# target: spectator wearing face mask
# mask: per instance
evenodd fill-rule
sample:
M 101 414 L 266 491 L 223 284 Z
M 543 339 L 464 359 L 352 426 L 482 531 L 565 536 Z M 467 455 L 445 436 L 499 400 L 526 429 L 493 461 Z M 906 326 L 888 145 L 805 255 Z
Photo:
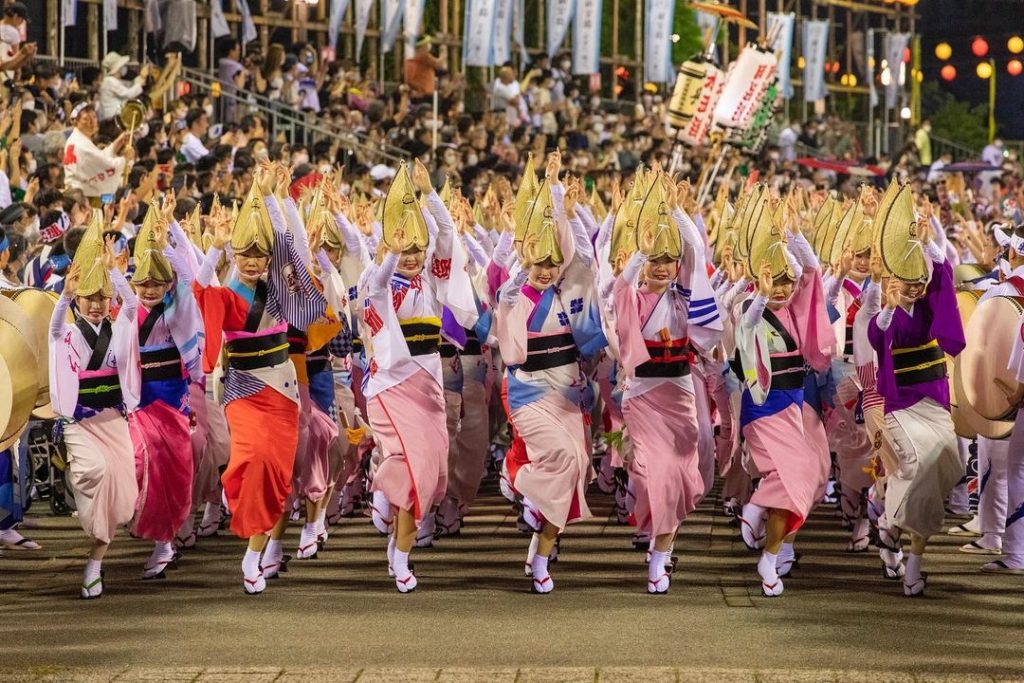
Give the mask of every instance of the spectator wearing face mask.
M 8 4 L 4 10 L 3 17 L 0 21 L 0 80 L 5 81 L 15 78 L 15 72 L 36 54 L 36 43 L 24 43 L 23 29 L 27 22 L 27 10 L 23 2 L 13 2 Z
M 186 116 L 187 132 L 182 141 L 180 152 L 187 162 L 195 164 L 202 157 L 207 156 L 210 152 L 202 142 L 202 138 L 206 136 L 209 128 L 209 119 L 205 111 L 201 109 L 192 109 Z
M 97 113 L 100 121 L 104 121 L 117 115 L 124 103 L 132 99 L 138 98 L 142 94 L 146 76 L 148 72 L 148 66 L 143 66 L 139 74 L 134 80 L 130 82 L 123 80 L 130 57 L 114 52 L 110 52 L 103 58 L 102 65 L 104 75 L 99 91 L 99 105 Z

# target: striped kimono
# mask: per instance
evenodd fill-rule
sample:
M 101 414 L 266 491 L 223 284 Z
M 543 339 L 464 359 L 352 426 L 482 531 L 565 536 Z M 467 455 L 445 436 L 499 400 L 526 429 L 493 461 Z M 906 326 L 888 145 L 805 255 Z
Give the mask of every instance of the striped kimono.
M 280 517 L 289 494 L 298 436 L 299 390 L 295 369 L 288 356 L 287 326 L 305 330 L 326 312 L 326 300 L 314 285 L 274 197 L 268 196 L 264 201 L 275 235 L 267 276 L 251 288 L 232 276 L 225 286 L 212 286 L 213 273 L 222 251 L 211 247 L 194 286 L 207 329 L 203 369 L 211 373 L 226 340 L 226 372 L 223 378 L 223 397 L 231 442 L 229 463 L 221 478 L 232 519 L 231 531 L 244 539 L 270 530 Z

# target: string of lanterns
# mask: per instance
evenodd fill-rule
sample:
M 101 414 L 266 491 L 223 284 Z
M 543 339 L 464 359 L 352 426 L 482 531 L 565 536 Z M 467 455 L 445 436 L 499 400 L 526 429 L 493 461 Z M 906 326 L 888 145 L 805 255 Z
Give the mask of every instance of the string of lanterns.
M 955 79 L 957 75 L 957 68 L 949 62 L 954 52 L 950 44 L 946 42 L 941 42 L 935 46 L 935 55 L 941 62 L 947 62 L 940 68 L 940 77 L 947 82 Z M 981 60 L 989 56 L 990 48 L 989 41 L 978 35 L 972 42 L 970 48 L 973 55 Z M 990 59 L 977 63 L 975 70 L 976 75 L 984 81 L 994 76 L 994 60 Z M 1006 46 L 1011 55 L 1020 55 L 1024 50 L 1024 38 L 1015 35 L 1008 39 Z M 1018 76 L 1024 73 L 1024 63 L 1017 57 L 1009 59 L 1006 63 L 1006 72 L 1012 76 Z

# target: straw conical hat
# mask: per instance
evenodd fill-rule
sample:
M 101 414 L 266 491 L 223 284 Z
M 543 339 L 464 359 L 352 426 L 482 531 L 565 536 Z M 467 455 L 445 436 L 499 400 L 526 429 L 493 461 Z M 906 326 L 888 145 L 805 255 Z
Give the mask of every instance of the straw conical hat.
M 637 231 L 649 227 L 655 231 L 655 238 L 652 250 L 648 256 L 653 259 L 664 257 L 677 259 L 681 257 L 682 249 L 679 231 L 670 214 L 670 208 L 667 202 L 667 192 L 666 183 L 671 182 L 663 173 L 659 173 L 652 181 L 640 209 L 637 222 Z
M 87 227 L 80 244 L 75 254 L 74 263 L 79 266 L 80 273 L 76 296 L 88 297 L 100 292 L 107 297 L 113 297 L 113 286 L 109 274 L 102 264 L 102 258 L 104 250 L 103 232 L 104 228 L 102 213 L 99 209 L 94 209 L 92 219 Z
M 144 221 L 136 237 L 134 252 L 135 271 L 131 280 L 136 283 L 140 283 L 150 280 L 165 283 L 173 282 L 173 271 L 171 265 L 161 251 L 166 245 L 157 239 L 156 226 L 158 210 L 155 200 L 149 204 Z
M 382 241 L 389 249 L 395 242 L 395 232 L 404 226 L 406 249 L 417 248 L 426 251 L 429 241 L 429 233 L 419 205 L 416 200 L 415 191 L 407 165 L 403 162 L 383 201 L 382 218 Z
M 883 269 L 897 279 L 908 282 L 922 282 L 927 280 L 929 273 L 926 258 L 917 234 L 917 222 L 913 205 L 912 192 L 909 185 L 901 186 L 891 204 L 887 205 L 882 213 L 878 233 Z
M 529 153 L 514 203 L 514 216 L 516 227 L 515 241 L 522 241 L 526 229 L 525 225 L 532 205 L 536 200 L 539 188 L 533 155 Z
M 252 249 L 267 255 L 271 253 L 274 242 L 274 235 L 269 214 L 266 207 L 264 196 L 258 182 L 253 182 L 250 191 L 237 214 L 232 232 L 231 245 L 233 251 L 236 255 Z M 233 214 L 238 208 L 233 207 Z
M 595 187 L 592 191 L 590 197 L 590 203 L 592 212 L 596 221 L 600 223 L 604 221 L 608 214 L 608 211 L 606 206 L 600 195 Z
M 793 280 L 794 276 L 785 253 L 786 238 L 784 229 L 774 218 L 768 191 L 763 191 L 753 204 L 750 220 L 747 229 L 751 240 L 748 261 L 751 273 L 756 277 L 763 261 L 768 261 L 773 278 L 787 277 Z
M 832 222 L 832 216 L 837 207 L 837 202 L 830 193 L 816 213 L 813 222 L 812 246 L 815 253 L 823 262 L 824 260 L 822 254 L 825 237 Z
M 535 263 L 550 260 L 556 264 L 561 264 L 564 258 L 560 248 L 558 236 L 558 228 L 555 221 L 550 188 L 546 179 L 541 184 L 538 191 L 536 201 L 531 204 L 526 219 L 526 230 L 524 236 L 524 255 L 528 256 Z

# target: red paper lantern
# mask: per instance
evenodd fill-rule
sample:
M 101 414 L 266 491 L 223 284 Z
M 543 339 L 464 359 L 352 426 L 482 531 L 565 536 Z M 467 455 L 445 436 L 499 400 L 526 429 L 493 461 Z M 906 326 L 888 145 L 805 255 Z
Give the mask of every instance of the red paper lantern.
M 956 69 L 953 65 L 947 63 L 940 71 L 940 75 L 943 80 L 947 81 L 951 81 L 955 78 L 957 74 Z
M 1019 60 L 1015 59 L 1011 60 L 1007 63 L 1007 72 L 1012 76 L 1017 76 L 1021 74 L 1024 69 L 1024 64 Z
M 911 58 L 911 53 L 910 48 L 904 48 L 902 57 L 902 61 L 906 64 L 910 62 Z
M 971 48 L 972 51 L 975 56 L 981 58 L 988 54 L 989 46 L 986 40 L 978 36 L 972 43 Z

